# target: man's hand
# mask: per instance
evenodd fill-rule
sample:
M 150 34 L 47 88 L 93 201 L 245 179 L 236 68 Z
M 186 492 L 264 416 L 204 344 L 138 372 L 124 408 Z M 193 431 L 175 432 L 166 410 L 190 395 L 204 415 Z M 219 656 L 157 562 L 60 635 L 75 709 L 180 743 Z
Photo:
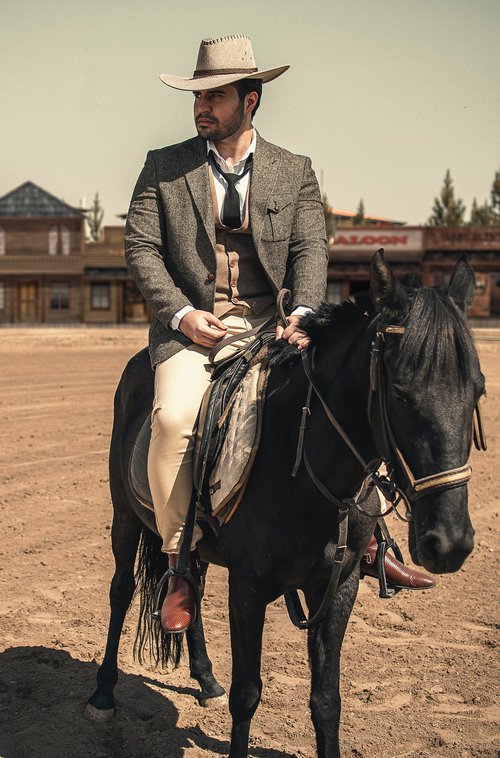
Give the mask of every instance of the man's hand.
M 219 319 L 209 312 L 201 310 L 191 310 L 182 317 L 178 329 L 194 343 L 207 348 L 211 348 L 226 336 L 227 328 Z
M 292 316 L 294 315 L 288 317 L 289 325 L 285 328 L 280 325 L 277 326 L 276 331 L 276 339 L 283 339 L 296 346 L 300 350 L 308 346 L 310 342 L 310 338 L 299 326 L 301 316 Z

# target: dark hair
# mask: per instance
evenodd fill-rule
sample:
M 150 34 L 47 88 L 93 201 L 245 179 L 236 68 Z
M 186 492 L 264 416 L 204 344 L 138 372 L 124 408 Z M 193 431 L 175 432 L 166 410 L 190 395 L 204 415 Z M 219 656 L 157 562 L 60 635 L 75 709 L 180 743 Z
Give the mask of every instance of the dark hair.
M 238 92 L 239 98 L 242 104 L 247 95 L 252 92 L 256 92 L 258 96 L 258 99 L 252 113 L 252 120 L 260 104 L 262 93 L 262 80 L 258 79 L 243 79 L 235 82 L 235 86 Z

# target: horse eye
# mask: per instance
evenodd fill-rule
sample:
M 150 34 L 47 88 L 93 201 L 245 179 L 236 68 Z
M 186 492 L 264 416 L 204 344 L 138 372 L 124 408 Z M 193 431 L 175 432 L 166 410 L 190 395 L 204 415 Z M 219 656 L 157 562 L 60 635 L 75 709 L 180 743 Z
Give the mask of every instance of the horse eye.
M 392 391 L 392 395 L 395 400 L 403 404 L 408 404 L 409 400 L 408 396 L 404 393 L 402 389 L 394 385 L 393 384 Z

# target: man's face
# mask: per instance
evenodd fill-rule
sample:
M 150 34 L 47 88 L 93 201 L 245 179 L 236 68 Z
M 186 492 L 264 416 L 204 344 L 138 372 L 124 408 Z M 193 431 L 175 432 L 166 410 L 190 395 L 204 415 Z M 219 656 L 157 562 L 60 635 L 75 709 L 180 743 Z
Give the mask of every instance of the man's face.
M 221 141 L 231 136 L 240 130 L 245 120 L 245 106 L 240 100 L 236 87 L 232 85 L 228 85 L 214 89 L 194 91 L 194 112 L 195 124 L 199 135 L 203 140 Z

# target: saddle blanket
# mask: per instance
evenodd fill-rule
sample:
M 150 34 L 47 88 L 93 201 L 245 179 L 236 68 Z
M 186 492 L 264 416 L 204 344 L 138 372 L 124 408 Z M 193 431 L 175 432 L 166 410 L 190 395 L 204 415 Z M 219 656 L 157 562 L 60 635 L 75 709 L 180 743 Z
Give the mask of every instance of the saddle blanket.
M 208 480 L 212 513 L 222 524 L 231 518 L 243 496 L 251 469 L 260 443 L 265 393 L 269 371 L 262 369 L 261 362 L 251 366 L 233 394 L 224 412 L 218 422 L 219 429 L 227 422 L 227 428 L 221 449 Z
M 260 440 L 265 393 L 270 370 L 259 361 L 249 367 L 246 374 L 231 395 L 223 411 L 217 421 L 216 426 L 220 431 L 224 426 L 221 446 L 211 470 L 205 490 L 210 500 L 211 512 L 221 524 L 225 523 L 234 513 L 244 493 L 246 485 L 257 451 Z M 154 510 L 147 474 L 147 461 L 151 432 L 149 413 L 138 433 L 129 462 L 129 482 L 132 492 L 140 503 L 150 510 Z M 198 436 L 202 435 L 204 427 L 203 412 L 208 403 L 204 397 L 197 432 Z M 196 443 L 195 452 L 194 471 L 199 467 L 200 449 Z M 215 385 L 206 390 L 208 395 Z

